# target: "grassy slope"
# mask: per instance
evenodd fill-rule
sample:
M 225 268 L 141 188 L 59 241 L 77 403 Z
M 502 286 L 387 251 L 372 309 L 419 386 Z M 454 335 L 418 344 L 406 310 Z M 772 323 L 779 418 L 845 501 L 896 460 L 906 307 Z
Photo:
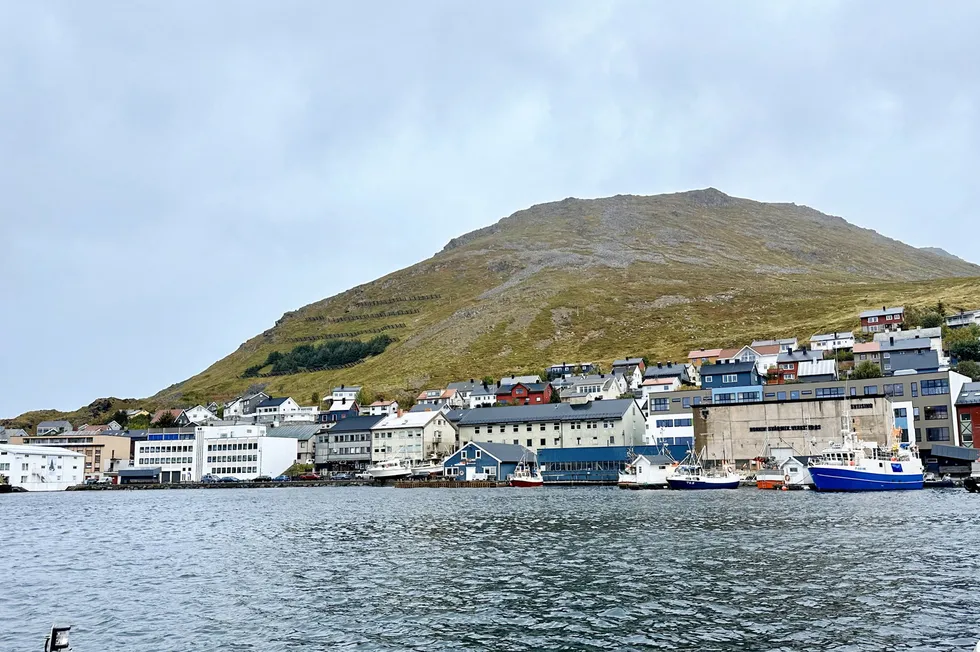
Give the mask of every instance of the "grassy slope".
M 630 353 L 658 360 L 681 360 L 691 348 L 742 344 L 757 338 L 783 336 L 807 338 L 815 332 L 856 329 L 858 311 L 886 304 L 980 306 L 980 268 L 931 251 L 917 249 L 804 207 L 737 200 L 712 190 L 653 197 L 617 197 L 600 200 L 565 200 L 521 211 L 497 224 L 454 241 L 443 252 L 416 265 L 283 316 L 276 325 L 198 375 L 152 396 L 147 405 L 180 405 L 229 398 L 260 381 L 274 395 L 290 394 L 302 403 L 340 383 L 364 385 L 374 393 L 403 398 L 456 379 L 538 370 L 551 362 L 588 360 L 605 363 Z M 243 368 L 262 362 L 271 350 L 290 350 L 289 338 L 366 329 L 399 322 L 408 326 L 388 332 L 400 339 L 382 355 L 350 369 L 259 379 L 239 379 Z M 421 313 L 338 323 L 305 320 L 310 316 L 340 317 L 408 308 L 419 308 Z M 441 299 L 370 307 L 354 306 L 355 301 L 440 293 Z

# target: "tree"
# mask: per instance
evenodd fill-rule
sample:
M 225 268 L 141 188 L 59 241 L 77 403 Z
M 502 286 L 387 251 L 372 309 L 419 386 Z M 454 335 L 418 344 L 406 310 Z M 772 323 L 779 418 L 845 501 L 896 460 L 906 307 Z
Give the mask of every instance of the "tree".
M 950 354 L 959 361 L 980 361 L 980 340 L 973 340 L 954 344 L 949 347 Z
M 550 403 L 554 404 L 561 403 L 560 393 L 558 389 L 553 389 L 550 400 Z
M 129 419 L 126 427 L 130 430 L 143 430 L 148 429 L 150 425 L 149 421 L 150 419 L 150 415 L 142 414 Z
M 482 383 L 487 386 L 490 386 L 495 384 L 495 380 L 493 377 L 489 376 L 484 376 L 482 380 Z
M 941 327 L 944 322 L 943 318 L 938 312 L 929 312 L 922 316 L 919 323 L 922 328 L 932 328 Z
M 314 391 L 311 395 L 310 399 L 312 404 L 317 407 L 320 403 L 320 396 L 318 392 Z
M 980 363 L 970 360 L 965 360 L 958 363 L 954 368 L 955 371 L 971 378 L 972 381 L 980 381 Z
M 153 425 L 160 428 L 167 428 L 175 426 L 177 421 L 176 417 L 170 412 L 166 410 L 156 421 Z
M 946 317 L 947 313 L 946 307 L 942 300 L 938 300 L 934 310 L 940 317 Z
M 882 377 L 880 366 L 870 361 L 864 361 L 857 365 L 851 373 L 851 378 L 856 380 L 865 379 L 878 378 Z
M 112 415 L 111 421 L 115 421 L 125 428 L 127 426 L 129 419 L 128 414 L 123 410 L 118 410 Z
M 217 411 L 217 415 L 219 419 L 223 419 L 224 417 L 225 407 L 222 405 L 223 406 L 219 406 Z

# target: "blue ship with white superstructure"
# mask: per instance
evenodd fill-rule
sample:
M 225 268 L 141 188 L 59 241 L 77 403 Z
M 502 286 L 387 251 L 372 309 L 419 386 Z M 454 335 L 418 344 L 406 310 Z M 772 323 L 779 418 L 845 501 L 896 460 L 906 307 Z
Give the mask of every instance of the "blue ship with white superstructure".
M 924 470 L 917 448 L 912 444 L 906 442 L 893 444 L 890 449 L 883 449 L 876 443 L 859 440 L 853 431 L 844 431 L 842 442 L 834 444 L 822 452 L 820 458 L 810 465 L 809 470 L 814 486 L 818 491 L 835 492 L 885 491 L 922 489 L 924 485 Z

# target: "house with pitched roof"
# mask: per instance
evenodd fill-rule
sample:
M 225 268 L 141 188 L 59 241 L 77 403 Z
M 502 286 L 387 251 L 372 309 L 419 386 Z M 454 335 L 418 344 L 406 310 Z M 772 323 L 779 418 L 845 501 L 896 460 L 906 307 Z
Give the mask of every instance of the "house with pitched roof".
M 803 349 L 780 353 L 777 358 L 777 365 L 775 369 L 775 373 L 769 375 L 769 382 L 776 384 L 782 384 L 799 380 L 800 371 L 799 366 L 801 362 L 818 361 L 823 360 L 823 352 Z
M 447 405 L 450 409 L 462 407 L 464 403 L 457 390 L 453 389 L 431 389 L 422 391 L 416 399 L 416 403 L 420 405 L 438 406 Z
M 371 428 L 372 436 L 372 463 L 395 459 L 410 460 L 414 465 L 428 460 L 444 458 L 456 449 L 456 430 L 440 408 L 432 411 L 410 412 L 385 417 Z
M 771 345 L 745 346 L 740 348 L 724 349 L 718 357 L 718 362 L 752 362 L 756 364 L 757 371 L 760 376 L 765 377 L 771 368 L 776 367 L 778 358 L 782 350 L 780 344 L 769 344 Z
M 496 391 L 496 403 L 501 404 L 520 404 L 525 405 L 532 404 L 549 403 L 552 398 L 553 389 L 551 383 L 528 383 L 518 382 L 513 384 L 500 384 Z
M 755 340 L 749 345 L 758 351 L 758 347 L 767 347 L 778 346 L 781 353 L 789 352 L 798 349 L 798 342 L 797 338 L 782 338 L 784 339 L 760 340 Z
M 820 351 L 828 351 L 849 350 L 853 348 L 855 344 L 855 338 L 853 332 L 847 331 L 812 335 L 810 339 L 810 349 Z
M 690 351 L 688 355 L 688 363 L 697 368 L 698 368 L 704 364 L 708 364 L 716 362 L 724 349 L 719 348 L 707 349 L 702 348 L 700 349 Z
M 573 376 L 561 379 L 560 398 L 562 402 L 583 403 L 599 400 L 612 400 L 617 399 L 628 391 L 627 383 L 621 375 L 615 374 L 597 374 L 599 375 Z
M 239 396 L 224 404 L 223 419 L 231 419 L 255 414 L 257 405 L 270 397 L 267 393 L 261 391 Z
M 392 400 L 388 401 L 384 400 L 380 400 L 372 403 L 367 407 L 366 414 L 368 416 L 385 416 L 398 413 L 399 409 L 399 405 L 397 401 Z
M 709 365 L 703 365 L 700 370 L 702 387 L 708 389 L 736 388 L 750 386 L 758 386 L 763 384 L 761 375 L 759 374 L 756 361 L 746 361 L 722 363 L 722 362 Z
M 904 322 L 904 315 L 905 311 L 904 307 L 887 307 L 883 306 L 881 310 L 874 309 L 862 312 L 859 315 L 863 333 L 874 333 L 900 329 Z
M 443 462 L 443 473 L 446 477 L 462 481 L 489 480 L 506 480 L 514 474 L 517 466 L 522 462 L 535 467 L 537 458 L 534 452 L 520 445 L 485 442 L 468 442 Z
M 51 420 L 49 421 L 43 421 L 38 424 L 36 430 L 36 435 L 39 436 L 62 433 L 71 432 L 73 428 L 71 423 L 65 420 Z
M 315 466 L 317 470 L 334 472 L 345 471 L 362 471 L 371 464 L 372 450 L 372 435 L 371 428 L 390 415 L 372 415 L 351 417 L 337 423 L 328 430 L 318 433 L 317 438 Z
M 643 380 L 652 379 L 663 379 L 676 378 L 682 384 L 696 384 L 699 379 L 699 371 L 692 363 L 676 363 L 672 362 L 658 362 L 647 366 L 644 372 Z
M 975 434 L 980 434 L 980 382 L 970 382 L 963 385 L 955 401 L 955 406 L 957 417 L 957 424 L 959 435 L 959 440 L 962 446 L 973 447 L 975 440 Z

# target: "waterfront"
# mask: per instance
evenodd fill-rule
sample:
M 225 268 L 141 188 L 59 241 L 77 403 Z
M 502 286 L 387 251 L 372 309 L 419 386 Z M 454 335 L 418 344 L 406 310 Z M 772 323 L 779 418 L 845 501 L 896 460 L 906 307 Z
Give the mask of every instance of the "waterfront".
M 36 651 L 51 621 L 72 623 L 75 652 L 244 649 L 259 651 L 342 649 L 385 650 L 419 649 L 542 650 L 638 649 L 815 651 L 970 650 L 980 637 L 976 607 L 980 500 L 960 489 L 889 494 L 824 495 L 813 492 L 627 492 L 611 488 L 547 488 L 542 490 L 400 491 L 388 489 L 343 487 L 246 491 L 91 492 L 7 495 L 0 502 L 6 528 L 0 530 L 0 573 L 7 579 L 0 619 L 2 652 Z

